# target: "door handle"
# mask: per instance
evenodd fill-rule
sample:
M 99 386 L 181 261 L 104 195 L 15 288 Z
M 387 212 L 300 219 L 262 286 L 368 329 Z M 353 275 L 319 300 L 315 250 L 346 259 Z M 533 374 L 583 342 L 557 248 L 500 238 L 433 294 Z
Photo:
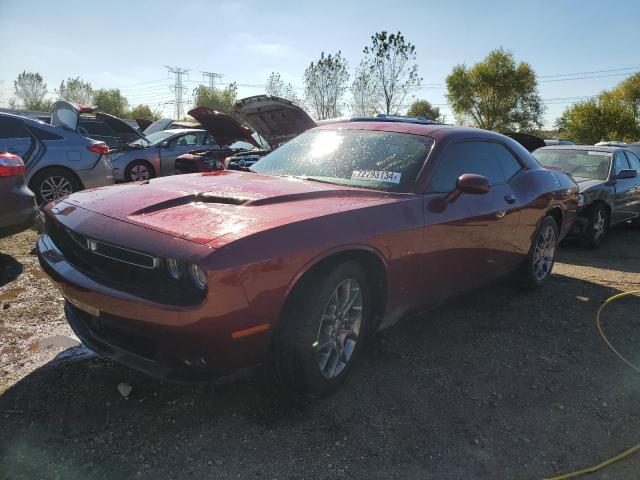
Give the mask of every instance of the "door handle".
M 506 211 L 503 210 L 495 212 L 495 216 L 497 219 L 501 219 L 502 218 L 506 215 Z
M 505 197 L 504 198 L 507 203 L 511 204 L 515 203 L 516 199 L 514 195 L 505 195 Z

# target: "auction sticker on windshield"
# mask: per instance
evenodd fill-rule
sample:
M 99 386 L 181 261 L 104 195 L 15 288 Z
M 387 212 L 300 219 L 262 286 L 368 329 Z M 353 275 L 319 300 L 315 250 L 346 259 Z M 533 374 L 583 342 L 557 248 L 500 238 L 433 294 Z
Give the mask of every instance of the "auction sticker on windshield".
M 352 172 L 351 180 L 361 180 L 378 181 L 390 183 L 399 184 L 401 179 L 401 173 L 397 172 L 367 170 L 356 171 L 358 170 Z
M 593 151 L 588 151 L 588 155 L 592 155 L 605 156 L 609 157 L 612 155 L 611 152 Z

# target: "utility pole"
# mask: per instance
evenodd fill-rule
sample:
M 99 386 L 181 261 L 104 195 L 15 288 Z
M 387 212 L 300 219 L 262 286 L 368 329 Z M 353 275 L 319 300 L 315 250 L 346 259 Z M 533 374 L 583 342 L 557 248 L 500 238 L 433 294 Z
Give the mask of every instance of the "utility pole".
M 218 73 L 201 71 L 203 78 L 204 81 L 208 81 L 209 87 L 211 91 L 216 90 L 216 81 L 220 81 L 221 80 L 223 75 Z
M 188 74 L 189 70 L 190 69 L 186 69 L 178 67 L 172 67 L 166 66 L 169 72 L 174 75 L 174 85 L 169 87 L 175 96 L 174 112 L 174 116 L 176 120 L 180 120 L 183 116 L 183 94 L 187 89 L 187 87 L 183 86 L 183 76 Z

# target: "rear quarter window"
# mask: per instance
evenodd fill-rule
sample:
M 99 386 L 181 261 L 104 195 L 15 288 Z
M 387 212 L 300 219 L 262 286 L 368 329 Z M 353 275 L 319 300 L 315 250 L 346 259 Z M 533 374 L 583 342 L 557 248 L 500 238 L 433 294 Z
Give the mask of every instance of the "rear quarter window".
M 62 140 L 65 138 L 62 136 L 54 133 L 47 130 L 32 126 L 30 126 L 29 129 L 37 139 L 42 140 Z
M 0 117 L 0 138 L 10 139 L 17 138 L 29 138 L 29 134 L 24 124 L 24 122 L 19 119 L 15 118 Z

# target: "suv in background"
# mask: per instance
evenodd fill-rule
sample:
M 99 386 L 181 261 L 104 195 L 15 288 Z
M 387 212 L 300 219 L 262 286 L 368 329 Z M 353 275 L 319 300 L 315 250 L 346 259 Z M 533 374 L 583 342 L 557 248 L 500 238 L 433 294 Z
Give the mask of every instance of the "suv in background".
M 108 158 L 108 148 L 105 143 L 87 138 L 75 131 L 63 126 L 53 126 L 34 119 L 8 114 L 0 114 L 0 150 L 19 156 L 23 159 L 25 167 L 25 178 L 28 186 L 35 193 L 38 204 L 42 204 L 79 190 L 114 184 L 113 170 Z

